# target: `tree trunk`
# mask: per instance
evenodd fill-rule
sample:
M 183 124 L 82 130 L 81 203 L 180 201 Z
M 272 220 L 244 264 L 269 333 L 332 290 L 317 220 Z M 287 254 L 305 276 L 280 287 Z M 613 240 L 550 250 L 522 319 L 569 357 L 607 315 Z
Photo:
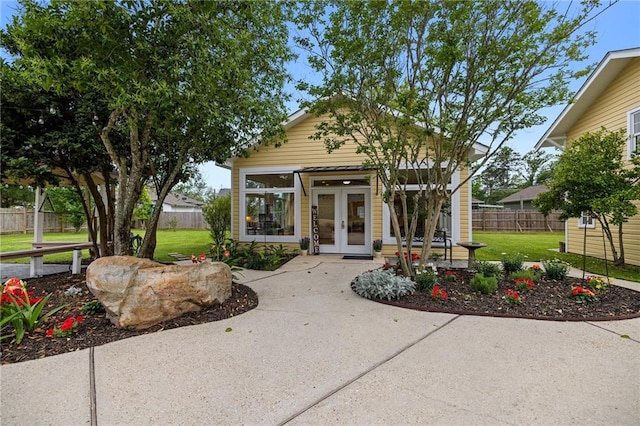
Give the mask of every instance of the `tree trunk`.
M 614 264 L 619 265 L 619 260 L 618 255 L 613 238 L 613 236 L 608 222 L 605 217 L 602 217 L 598 215 L 596 217 L 601 226 L 609 244 L 611 251 L 613 259 Z
M 410 266 L 409 268 L 410 263 L 403 255 L 404 248 L 403 246 L 402 235 L 395 206 L 396 191 L 392 189 L 389 192 L 389 196 L 387 200 L 387 203 L 395 236 L 399 255 L 397 256 L 404 275 L 409 277 L 413 275 Z M 406 249 L 409 258 L 411 251 L 412 239 L 406 238 Z M 406 229 L 406 220 L 407 216 L 404 210 L 405 224 Z
M 619 257 L 615 265 L 618 266 L 624 265 L 625 261 L 625 257 L 623 241 L 623 223 L 618 224 L 618 229 L 619 251 Z
M 426 214 L 424 226 L 425 232 L 419 267 L 422 269 L 426 263 L 431 250 L 431 245 L 437 226 L 441 209 L 445 200 L 437 191 L 432 191 L 426 201 L 425 210 Z
M 132 251 L 131 244 L 131 229 L 133 212 L 141 194 L 146 178 L 144 171 L 149 154 L 148 145 L 151 133 L 151 129 L 154 119 L 152 114 L 148 113 L 141 120 L 141 114 L 133 108 L 128 109 L 117 109 L 111 112 L 108 123 L 101 131 L 100 136 L 107 151 L 118 172 L 117 202 L 115 207 L 114 232 L 114 255 L 131 255 Z M 124 116 L 128 123 L 130 156 L 121 156 L 112 144 L 109 133 L 120 116 Z M 139 132 L 139 125 L 143 122 L 142 136 Z
M 162 204 L 171 190 L 179 181 L 179 175 L 185 163 L 186 152 L 184 149 L 180 151 L 178 156 L 167 176 L 161 188 L 156 187 L 157 198 L 152 215 L 146 222 L 145 227 L 145 234 L 137 257 L 153 259 L 154 254 L 157 242 L 157 228 L 160 214 L 162 211 Z

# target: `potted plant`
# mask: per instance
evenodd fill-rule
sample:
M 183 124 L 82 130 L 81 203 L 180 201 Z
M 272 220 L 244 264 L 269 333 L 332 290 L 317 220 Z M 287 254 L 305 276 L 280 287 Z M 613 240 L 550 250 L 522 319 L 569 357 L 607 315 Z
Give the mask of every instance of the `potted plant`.
M 381 257 L 382 251 L 382 245 L 383 243 L 381 239 L 377 239 L 373 241 L 373 248 L 376 259 L 377 258 Z
M 310 238 L 308 237 L 304 237 L 299 240 L 299 242 L 300 248 L 303 256 L 306 256 L 308 253 L 308 251 L 310 243 Z

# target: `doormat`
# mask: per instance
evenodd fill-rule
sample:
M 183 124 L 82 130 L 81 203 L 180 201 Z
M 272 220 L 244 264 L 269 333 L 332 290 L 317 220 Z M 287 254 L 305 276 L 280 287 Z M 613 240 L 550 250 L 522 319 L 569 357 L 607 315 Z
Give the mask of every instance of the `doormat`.
M 351 260 L 373 260 L 373 256 L 371 255 L 346 255 L 342 257 L 344 258 L 342 259 Z

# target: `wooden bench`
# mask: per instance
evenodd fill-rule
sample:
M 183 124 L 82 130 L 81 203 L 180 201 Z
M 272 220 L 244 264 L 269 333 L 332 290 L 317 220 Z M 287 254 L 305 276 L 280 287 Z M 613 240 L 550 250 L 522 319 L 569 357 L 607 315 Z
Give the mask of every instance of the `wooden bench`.
M 451 238 L 448 238 L 446 231 L 442 230 L 436 230 L 433 238 L 431 244 L 431 248 L 444 249 L 444 260 L 453 261 L 452 256 L 453 244 Z M 413 242 L 413 246 L 422 246 L 424 239 L 423 237 L 414 237 Z M 448 250 L 448 256 L 446 255 Z
M 0 253 L 0 261 L 21 258 L 30 257 L 30 277 L 43 276 L 42 259 L 44 255 L 67 252 L 73 252 L 72 271 L 73 274 L 79 274 L 81 270 L 81 262 L 82 250 L 94 247 L 92 242 L 81 243 L 73 242 L 69 243 L 65 242 L 37 242 L 32 244 L 33 249 L 29 249 Z

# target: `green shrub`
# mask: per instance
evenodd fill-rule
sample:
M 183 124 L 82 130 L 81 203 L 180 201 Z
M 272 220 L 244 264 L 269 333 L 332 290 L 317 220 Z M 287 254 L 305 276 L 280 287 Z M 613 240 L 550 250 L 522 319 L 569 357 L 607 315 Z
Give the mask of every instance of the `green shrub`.
M 496 291 L 498 286 L 498 282 L 497 277 L 494 276 L 486 277 L 482 274 L 478 273 L 470 280 L 470 283 L 472 290 L 486 294 L 492 293 Z
M 542 262 L 545 270 L 545 274 L 548 279 L 563 281 L 567 278 L 567 276 L 569 269 L 569 264 L 563 261 L 558 259 L 546 261 Z
M 257 270 L 275 270 L 294 257 L 294 252 L 288 252 L 286 248 L 281 244 L 277 246 L 271 245 L 263 246 L 254 241 L 247 245 L 243 245 L 236 240 L 230 239 L 225 245 L 228 256 L 225 252 L 221 260 L 231 267 L 242 267 Z
M 406 277 L 396 275 L 393 270 L 376 269 L 376 270 L 365 272 L 359 275 L 352 281 L 351 286 L 352 290 L 357 294 L 368 299 L 375 298 L 391 300 L 400 298 L 415 291 L 415 283 L 410 279 Z
M 424 292 L 427 292 L 431 290 L 437 281 L 437 275 L 430 269 L 422 271 L 418 271 L 415 278 L 416 284 L 417 289 Z
M 227 232 L 230 228 L 231 224 L 231 196 L 214 196 L 208 199 L 202 210 L 205 221 L 209 224 L 210 234 L 214 243 L 211 252 L 213 259 L 218 261 L 223 259 Z
M 502 266 L 504 271 L 507 275 L 521 270 L 523 269 L 524 259 L 523 254 L 518 253 L 514 255 L 504 255 L 502 261 Z
M 485 277 L 494 276 L 496 277 L 500 275 L 502 271 L 500 264 L 483 261 L 479 261 L 475 263 L 474 270 L 475 268 L 476 272 L 481 274 L 485 276 Z
M 509 279 L 513 281 L 517 279 L 527 278 L 533 281 L 535 281 L 540 278 L 539 277 L 537 278 L 533 271 L 529 269 L 525 269 L 527 270 L 522 270 L 513 272 L 509 275 Z
M 105 309 L 103 305 L 100 301 L 96 300 L 90 302 L 88 302 L 83 305 L 82 309 L 82 313 L 86 315 L 94 315 L 105 312 Z

